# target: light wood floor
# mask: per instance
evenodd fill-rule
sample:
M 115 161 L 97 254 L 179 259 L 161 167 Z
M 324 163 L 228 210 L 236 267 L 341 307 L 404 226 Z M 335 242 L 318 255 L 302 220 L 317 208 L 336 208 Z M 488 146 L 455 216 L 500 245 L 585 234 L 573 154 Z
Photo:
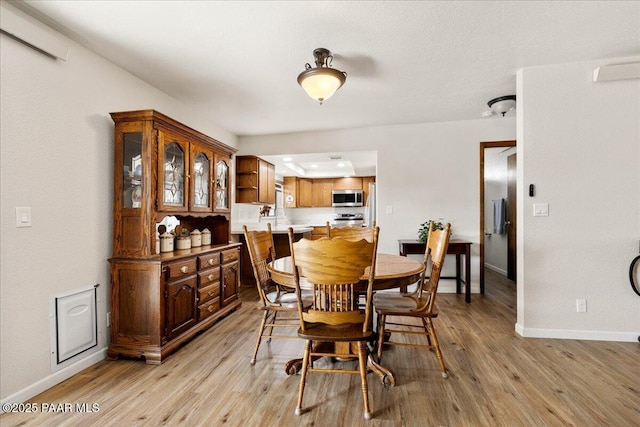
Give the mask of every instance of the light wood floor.
M 308 411 L 299 417 L 294 414 L 299 376 L 287 376 L 283 369 L 284 362 L 301 354 L 303 342 L 296 340 L 276 340 L 261 347 L 256 365 L 249 364 L 259 314 L 253 308 L 256 295 L 253 289 L 242 289 L 242 308 L 197 337 L 160 366 L 151 366 L 133 360 L 103 361 L 32 399 L 36 403 L 98 403 L 98 413 L 3 414 L 0 419 L 1 426 L 158 426 L 333 426 L 640 426 L 640 344 L 546 339 L 524 339 L 515 333 L 515 285 L 487 270 L 487 292 L 485 296 L 473 295 L 471 304 L 464 304 L 463 295 L 441 294 L 438 298 L 441 315 L 435 322 L 450 377 L 442 380 L 434 353 L 424 350 L 396 347 L 385 353 L 383 362 L 396 372 L 397 386 L 385 389 L 374 374 L 369 374 L 369 391 L 374 420 L 364 421 L 359 376 L 309 374 L 304 403 Z

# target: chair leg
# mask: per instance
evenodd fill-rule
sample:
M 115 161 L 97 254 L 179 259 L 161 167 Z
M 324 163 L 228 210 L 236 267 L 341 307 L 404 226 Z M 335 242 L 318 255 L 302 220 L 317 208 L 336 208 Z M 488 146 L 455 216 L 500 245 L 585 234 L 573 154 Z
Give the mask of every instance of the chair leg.
M 384 340 L 385 326 L 386 316 L 382 314 L 379 314 L 378 319 L 378 339 L 377 354 L 378 362 L 382 361 L 381 360 L 382 354 L 382 349 L 384 344 Z
M 254 365 L 256 362 L 257 353 L 260 345 L 266 322 L 269 312 L 268 310 L 265 310 L 263 315 L 262 318 L 260 326 L 258 330 L 258 335 L 252 358 L 250 362 L 251 365 Z
M 366 342 L 362 341 L 357 342 L 358 348 L 358 352 L 359 364 L 364 406 L 364 418 L 368 420 L 371 419 L 372 415 L 370 410 L 368 396 L 367 371 L 367 355 Z
M 448 378 L 448 374 L 443 358 L 433 323 L 431 318 L 427 318 L 426 321 L 429 330 L 429 334 L 433 339 L 433 345 L 436 351 L 436 353 L 440 366 L 443 378 Z
M 273 311 L 272 313 L 272 317 L 270 323 L 272 325 L 276 323 L 276 318 L 278 313 L 277 311 Z M 269 326 L 268 341 L 266 341 L 270 343 L 272 339 L 271 337 L 273 333 L 274 329 L 274 327 L 273 326 Z
M 431 334 L 429 326 L 425 318 L 422 318 L 423 328 L 424 326 L 426 338 L 427 340 L 427 344 L 434 349 L 435 347 L 433 343 L 431 338 Z
M 311 340 L 306 340 L 302 363 L 302 368 L 300 381 L 299 388 L 299 393 L 297 405 L 295 412 L 296 415 L 302 415 L 302 402 L 304 390 L 306 382 L 306 378 L 308 366 L 310 358 L 311 344 L 312 344 Z

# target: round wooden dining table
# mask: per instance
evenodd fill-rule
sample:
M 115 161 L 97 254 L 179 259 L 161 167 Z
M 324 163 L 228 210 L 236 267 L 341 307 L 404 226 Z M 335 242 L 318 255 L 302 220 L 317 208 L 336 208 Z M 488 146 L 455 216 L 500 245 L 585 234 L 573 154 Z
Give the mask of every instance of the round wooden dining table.
M 397 255 L 378 253 L 376 257 L 375 272 L 373 287 L 375 291 L 396 288 L 405 287 L 418 281 L 425 268 L 422 262 L 415 259 Z M 292 288 L 296 286 L 293 270 L 291 256 L 287 256 L 271 262 L 267 267 L 273 281 L 283 286 Z M 395 386 L 395 374 L 389 369 L 379 364 L 370 353 L 368 357 L 368 368 L 377 374 L 384 386 Z M 289 376 L 298 373 L 301 368 L 301 359 L 295 359 L 288 362 L 285 366 L 285 370 Z M 368 274 L 366 271 L 360 284 L 360 290 L 366 290 Z M 306 282 L 302 276 L 299 284 L 302 289 L 307 287 Z M 317 343 L 322 346 L 327 343 Z
M 402 256 L 382 253 L 377 253 L 376 260 L 374 282 L 373 287 L 374 291 L 387 289 L 398 288 L 412 284 L 418 281 L 424 269 L 423 263 L 415 259 Z M 293 270 L 291 256 L 280 258 L 268 264 L 267 268 L 271 275 L 272 280 L 281 285 L 291 288 L 295 288 L 295 280 L 293 274 Z M 366 287 L 366 277 L 368 277 L 368 271 L 366 271 L 360 286 Z M 303 279 L 301 282 L 301 288 L 305 288 L 305 283 Z

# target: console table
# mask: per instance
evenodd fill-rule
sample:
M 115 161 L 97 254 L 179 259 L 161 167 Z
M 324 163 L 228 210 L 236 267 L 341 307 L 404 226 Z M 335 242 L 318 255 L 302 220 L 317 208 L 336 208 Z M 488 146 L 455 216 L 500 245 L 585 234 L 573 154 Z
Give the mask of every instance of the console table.
M 456 254 L 456 275 L 446 277 L 441 275 L 441 279 L 456 279 L 456 293 L 461 294 L 461 284 L 465 283 L 465 302 L 471 303 L 470 286 L 470 279 L 471 275 L 470 270 L 470 254 L 472 242 L 453 239 L 449 241 L 447 254 Z M 407 256 L 407 254 L 424 254 L 426 248 L 425 243 L 414 239 L 399 240 L 399 254 L 402 256 Z M 465 265 L 464 281 L 461 276 L 461 255 L 464 255 Z

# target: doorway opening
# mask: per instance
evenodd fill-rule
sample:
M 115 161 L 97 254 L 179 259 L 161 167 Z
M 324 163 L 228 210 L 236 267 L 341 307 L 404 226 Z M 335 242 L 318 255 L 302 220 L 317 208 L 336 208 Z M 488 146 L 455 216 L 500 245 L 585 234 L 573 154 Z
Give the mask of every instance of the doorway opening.
M 516 168 L 515 162 L 516 156 L 516 140 L 507 141 L 480 142 L 480 235 L 480 268 L 479 281 L 481 294 L 485 293 L 485 270 L 486 254 L 493 261 L 492 270 L 502 273 L 511 280 L 515 281 L 516 275 Z M 494 166 L 496 159 L 503 159 L 503 164 L 498 167 Z M 485 201 L 490 198 L 489 202 Z

